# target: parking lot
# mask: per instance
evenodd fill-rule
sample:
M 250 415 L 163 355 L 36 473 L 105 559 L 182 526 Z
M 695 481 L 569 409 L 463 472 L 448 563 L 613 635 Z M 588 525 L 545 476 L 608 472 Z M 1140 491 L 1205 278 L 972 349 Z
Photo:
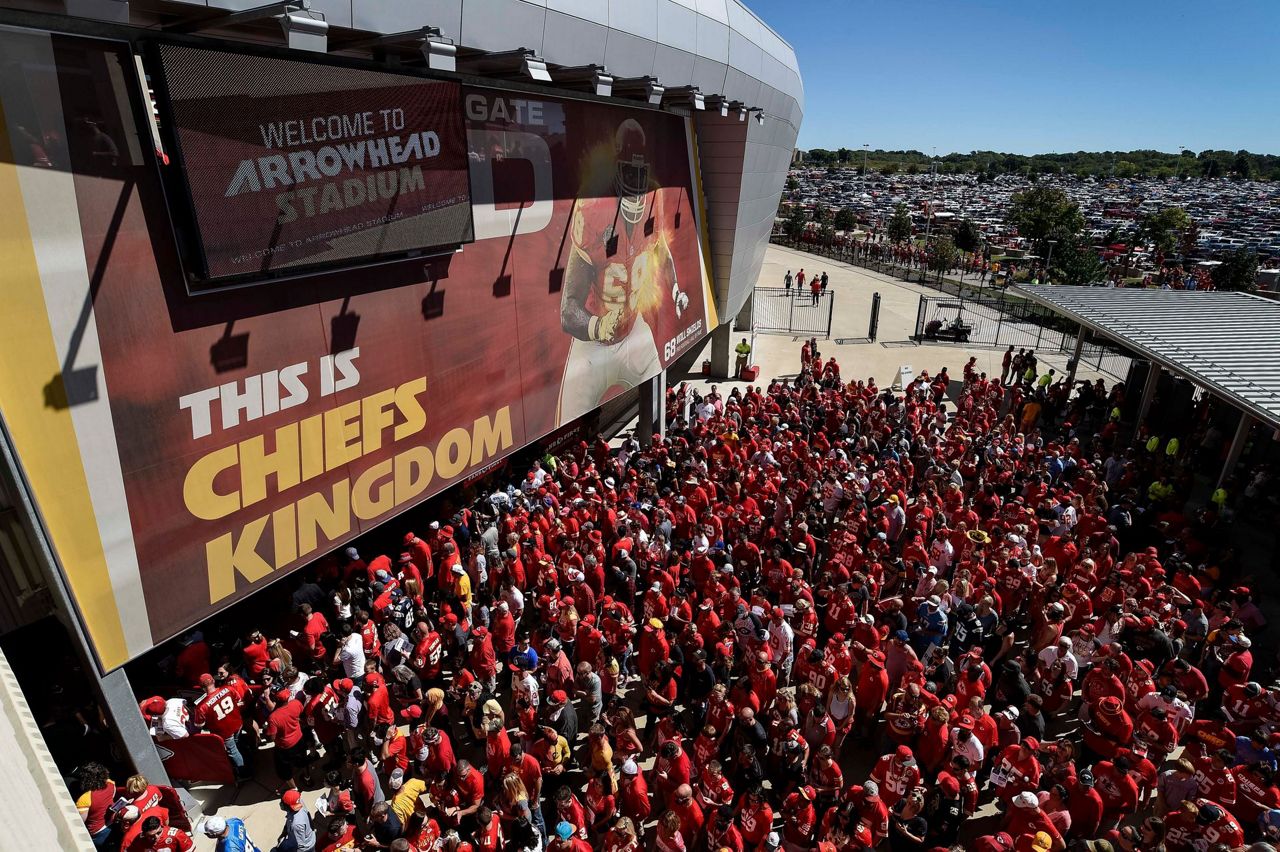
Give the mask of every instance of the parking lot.
M 1178 180 L 1083 178 L 1044 175 L 1036 182 L 1061 188 L 1078 204 L 1085 219 L 1085 233 L 1095 246 L 1128 241 L 1134 224 L 1145 215 L 1170 207 L 1184 208 L 1197 228 L 1196 248 L 1189 257 L 1206 260 L 1240 247 L 1254 250 L 1265 260 L 1280 261 L 1280 185 L 1270 182 L 1191 178 Z M 1012 196 L 1032 185 L 1025 176 L 1003 175 L 982 183 L 976 175 L 908 174 L 858 176 L 857 170 L 796 167 L 790 172 L 798 187 L 789 197 L 800 204 L 853 210 L 860 227 L 883 231 L 898 204 L 906 204 L 918 226 L 923 228 L 927 209 L 933 209 L 936 221 L 971 219 L 993 244 L 1023 247 L 1005 222 Z

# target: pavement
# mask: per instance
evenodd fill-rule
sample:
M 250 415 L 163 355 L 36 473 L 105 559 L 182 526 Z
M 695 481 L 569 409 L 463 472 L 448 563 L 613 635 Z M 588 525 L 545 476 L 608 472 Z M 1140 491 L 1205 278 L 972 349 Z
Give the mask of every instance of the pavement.
M 771 244 L 766 255 L 758 285 L 768 287 L 780 286 L 787 270 L 829 275 L 829 290 L 835 294 L 831 338 L 819 340 L 819 350 L 825 358 L 835 354 L 845 380 L 874 377 L 881 388 L 891 384 L 905 365 L 913 374 L 927 368 L 932 376 L 944 366 L 958 380 L 969 357 L 976 356 L 978 370 L 998 376 L 1004 348 L 976 348 L 961 344 L 920 345 L 912 341 L 920 295 L 938 296 L 936 291 L 875 272 Z M 257 752 L 255 778 L 238 786 L 197 786 L 190 790 L 206 814 L 244 819 L 250 838 L 265 852 L 273 848 L 285 818 L 274 792 L 277 787 L 269 747 Z M 803 336 L 759 333 L 754 336 L 753 362 L 761 367 L 758 384 L 766 385 L 775 378 L 796 376 Z M 842 762 L 847 782 L 865 779 L 880 752 L 876 749 L 849 748 Z M 872 342 L 866 338 L 873 293 L 882 294 L 878 341 Z M 671 387 L 682 381 L 704 388 L 713 384 L 724 386 L 743 383 L 706 379 L 699 373 L 686 376 L 669 376 Z M 314 804 L 324 790 L 322 772 L 313 769 L 316 783 L 303 789 L 303 799 L 314 814 Z M 1064 371 L 1067 356 L 1043 353 L 1041 363 Z M 197 850 L 214 850 L 215 843 L 196 831 Z M 1093 379 L 1100 375 L 1081 369 L 1077 377 Z M 734 332 L 733 345 L 750 332 Z M 976 817 L 981 820 L 995 815 L 985 809 Z M 703 354 L 691 362 L 700 366 Z
M 970 356 L 977 358 L 977 370 L 998 377 L 1005 348 L 963 344 L 919 344 L 913 341 L 920 296 L 940 297 L 938 291 L 917 284 L 907 283 L 892 276 L 777 245 L 769 245 L 757 286 L 781 287 L 785 273 L 804 269 L 807 276 L 827 271 L 834 300 L 831 337 L 817 341 L 820 353 L 825 357 L 835 356 L 841 368 L 841 377 L 847 380 L 874 378 L 881 388 L 893 383 L 902 367 L 910 367 L 913 374 L 926 369 L 933 375 L 945 366 L 958 381 Z M 775 377 L 794 377 L 799 369 L 800 347 L 807 336 L 756 332 L 753 342 L 753 363 L 761 367 L 759 382 L 766 384 Z M 743 384 L 724 380 L 708 380 L 696 373 L 685 376 L 668 376 L 669 387 L 683 380 L 696 387 Z M 880 319 L 876 342 L 867 339 L 873 293 L 881 294 Z M 1065 372 L 1068 354 L 1037 351 L 1040 364 Z M 1114 378 L 1082 366 L 1076 375 L 1079 379 L 1103 377 L 1110 384 Z M 734 346 L 745 336 L 751 337 L 750 332 L 734 331 Z M 691 362 L 700 366 L 703 354 Z

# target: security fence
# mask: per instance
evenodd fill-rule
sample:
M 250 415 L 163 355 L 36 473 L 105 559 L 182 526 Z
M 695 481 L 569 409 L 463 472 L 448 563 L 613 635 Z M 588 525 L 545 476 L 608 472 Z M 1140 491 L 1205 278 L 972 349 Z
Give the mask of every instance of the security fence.
M 831 291 L 823 291 L 814 296 L 806 283 L 806 287 L 780 288 L 757 287 L 754 292 L 752 327 L 759 332 L 829 337 L 831 332 L 834 296 Z
M 1074 353 L 1078 326 L 1044 307 L 1020 298 L 997 295 L 988 297 L 963 298 L 920 296 L 914 339 L 924 342 L 953 342 L 982 346 L 1023 348 L 1038 352 Z M 1085 339 L 1078 367 L 1095 370 L 1122 380 L 1127 376 L 1131 358 L 1122 348 L 1108 342 Z

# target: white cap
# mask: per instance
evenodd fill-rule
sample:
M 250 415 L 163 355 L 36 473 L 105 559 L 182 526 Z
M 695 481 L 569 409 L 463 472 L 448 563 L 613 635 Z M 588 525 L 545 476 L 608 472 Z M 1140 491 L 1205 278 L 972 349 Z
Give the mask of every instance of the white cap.
M 441 527 L 438 521 L 432 521 L 429 525 L 430 529 L 437 530 Z
M 632 759 L 628 759 L 623 764 L 621 768 L 623 774 L 630 775 L 637 775 L 639 772 L 639 765 Z
M 122 819 L 130 821 L 138 819 L 140 812 L 138 808 L 133 805 L 129 805 L 122 811 Z
M 222 834 L 225 830 L 227 826 L 226 821 L 223 817 L 217 816 L 210 816 L 204 822 L 202 830 L 207 837 L 216 837 Z
M 1035 808 L 1039 806 L 1039 800 L 1036 794 L 1028 791 L 1025 791 L 1020 793 L 1013 798 L 1013 804 L 1018 807 L 1025 808 Z
M 403 770 L 399 768 L 395 768 L 392 772 L 389 778 L 389 785 L 392 790 L 398 790 L 403 786 L 404 774 Z

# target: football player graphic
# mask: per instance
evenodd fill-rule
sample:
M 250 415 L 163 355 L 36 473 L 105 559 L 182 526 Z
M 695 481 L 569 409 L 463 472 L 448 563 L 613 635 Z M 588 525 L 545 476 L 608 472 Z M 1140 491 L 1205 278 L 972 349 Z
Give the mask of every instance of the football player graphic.
M 571 226 L 572 248 L 567 266 L 561 300 L 561 326 L 573 339 L 568 353 L 556 419 L 562 424 L 598 406 L 611 388 L 632 389 L 662 368 L 658 347 L 646 317 L 661 309 L 674 310 L 678 319 L 689 308 L 689 297 L 680 287 L 663 225 L 662 191 L 651 179 L 646 133 L 638 121 L 630 117 L 619 124 L 613 142 L 615 169 L 612 194 L 578 199 L 573 208 Z

